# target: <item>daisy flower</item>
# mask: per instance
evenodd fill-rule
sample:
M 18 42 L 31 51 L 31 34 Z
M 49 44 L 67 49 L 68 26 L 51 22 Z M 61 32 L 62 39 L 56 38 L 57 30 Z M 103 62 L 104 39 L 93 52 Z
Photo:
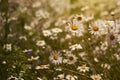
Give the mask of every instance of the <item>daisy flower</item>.
M 93 75 L 90 77 L 94 80 L 101 80 L 102 79 L 100 75 L 99 74 L 95 75 L 97 74 Z
M 113 27 L 115 25 L 114 21 L 106 21 L 104 22 L 106 27 Z
M 52 35 L 52 34 L 50 30 L 43 30 L 42 34 L 43 32 L 43 36 L 47 37 L 51 35 Z
M 7 51 L 11 51 L 12 49 L 12 45 L 10 44 L 5 44 L 3 48 L 7 50 Z
M 78 20 L 76 21 L 81 21 L 81 22 L 85 20 L 85 17 L 82 15 L 78 15 L 78 14 L 74 16 L 74 19 Z
M 60 54 L 61 53 L 55 52 L 51 54 L 49 58 L 50 61 L 55 64 L 59 64 L 62 63 L 62 58 Z
M 46 44 L 44 40 L 40 40 L 36 42 L 36 45 L 39 46 L 44 46 Z
M 105 30 L 105 27 L 102 20 L 98 20 L 94 22 L 89 26 L 91 28 L 89 29 L 91 34 L 99 36 L 102 34 L 105 34 L 107 32 L 103 30 Z
M 69 80 L 76 80 L 78 77 L 72 74 L 68 74 L 67 76 L 66 74 L 66 79 Z
M 76 62 L 78 58 L 74 55 L 70 53 L 71 54 L 66 54 L 67 59 L 65 60 L 67 60 L 67 64 L 74 64 Z
M 80 17 L 76 17 L 76 18 L 71 20 L 65 23 L 67 24 L 65 27 L 65 31 L 69 32 L 67 31 L 72 32 L 70 33 L 74 36 L 78 36 L 78 37 L 83 35 L 83 34 L 85 31 L 83 23 L 76 19 L 79 18 L 80 20 Z
M 87 65 L 81 65 L 83 66 L 78 66 L 77 70 L 81 71 L 79 72 L 84 72 L 89 71 L 89 67 L 85 66 Z
M 49 64 L 45 65 L 42 65 L 38 66 L 37 65 L 35 69 L 38 69 L 36 70 L 41 69 L 48 69 L 49 68 Z
M 108 44 L 115 44 L 116 43 L 118 39 L 118 35 L 114 33 L 110 33 L 106 36 L 107 38 Z
M 109 32 L 112 33 L 110 32 L 115 33 L 119 33 L 119 29 L 120 30 L 119 24 L 118 24 L 114 21 L 105 21 L 105 25 Z
M 73 19 L 72 23 L 68 26 L 70 26 L 70 31 L 73 32 L 84 32 L 84 29 L 83 24 L 75 19 Z

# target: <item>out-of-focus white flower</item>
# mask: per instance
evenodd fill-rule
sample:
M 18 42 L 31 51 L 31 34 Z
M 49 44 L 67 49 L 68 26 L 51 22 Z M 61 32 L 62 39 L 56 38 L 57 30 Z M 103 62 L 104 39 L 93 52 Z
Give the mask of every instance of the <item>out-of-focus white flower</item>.
M 66 79 L 69 80 L 76 80 L 78 77 L 72 74 L 68 74 L 67 76 L 66 74 Z
M 115 22 L 113 21 L 104 21 L 105 26 L 109 32 L 115 32 L 116 28 L 115 30 Z
M 2 61 L 2 64 L 6 64 L 6 61 Z
M 33 57 L 32 55 L 30 59 L 27 60 L 30 61 L 34 61 L 39 59 L 39 56 Z
M 66 39 L 71 39 L 73 37 L 71 35 L 67 34 L 65 38 Z
M 68 59 L 63 59 L 63 63 L 67 63 L 68 61 Z
M 93 75 L 90 77 L 94 80 L 101 80 L 102 79 L 100 75 L 99 74 L 95 75 L 97 74 Z
M 49 64 L 45 65 L 42 65 L 38 66 L 37 65 L 35 69 L 38 69 L 36 70 L 41 69 L 48 69 L 49 68 Z
M 84 11 L 89 9 L 90 8 L 87 4 L 85 7 L 84 5 L 81 9 L 81 11 Z
M 33 29 L 31 28 L 33 27 L 26 25 L 25 24 L 24 29 L 29 31 Z
M 51 29 L 51 30 L 53 34 L 57 34 L 63 31 L 61 30 L 63 29 L 58 28 L 55 28 Z
M 26 7 L 20 7 L 19 10 L 23 13 L 27 11 L 29 9 Z
M 7 80 L 18 80 L 18 78 L 11 75 Z
M 48 19 L 50 14 L 46 11 L 39 9 L 41 10 L 39 10 L 35 12 L 35 16 L 39 19 L 45 18 L 46 19 L 47 17 Z
M 57 64 L 61 64 L 62 63 L 62 59 L 61 54 L 57 52 L 53 52 L 53 54 L 52 52 L 49 58 L 52 63 Z
M 101 50 L 105 51 L 108 47 L 108 44 L 106 40 L 103 44 L 102 42 L 101 49 Z
M 76 50 L 77 48 L 77 50 L 82 49 L 82 46 L 79 44 L 75 44 L 68 47 L 72 50 Z
M 81 65 L 83 66 L 78 66 L 77 70 L 81 71 L 79 72 L 84 72 L 89 71 L 89 67 L 85 66 L 87 65 Z
M 33 3 L 32 7 L 35 8 L 42 6 L 41 5 L 40 1 L 37 1 Z
M 104 11 L 102 12 L 101 12 L 100 16 L 101 14 L 101 17 L 105 16 L 109 14 L 108 11 Z
M 32 49 L 26 49 L 22 52 L 27 53 L 32 52 Z
M 85 18 L 85 22 L 88 22 L 94 19 L 94 16 L 89 16 Z
M 115 25 L 114 21 L 105 21 L 105 23 L 106 27 L 111 26 L 113 27 Z
M 94 58 L 94 60 L 95 62 L 99 62 L 98 58 Z
M 57 35 L 53 35 L 49 37 L 51 38 L 49 39 L 51 39 L 53 40 L 58 39 Z
M 38 77 L 37 76 L 37 80 L 44 80 L 42 78 Z
M 65 75 L 63 74 L 59 74 L 56 79 L 55 77 L 54 80 L 65 80 L 64 76 L 65 78 Z
M 80 54 L 79 52 L 79 56 L 84 60 L 85 60 L 87 55 L 89 55 L 85 52 L 81 52 Z
M 25 80 L 23 78 L 19 77 L 18 80 Z
M 105 63 L 106 64 L 101 64 L 101 68 L 102 67 L 106 69 L 110 69 L 111 67 L 109 64 Z
M 33 20 L 32 20 L 30 24 L 30 26 L 33 28 L 31 29 L 35 28 L 36 24 L 37 26 L 39 22 L 39 19 L 37 18 Z
M 45 37 L 53 35 L 52 34 L 50 30 L 49 30 L 43 30 L 43 34 Z
M 66 21 L 64 20 L 60 17 L 55 23 L 55 26 L 60 26 L 64 25 Z
M 118 37 L 118 42 L 120 45 L 120 34 Z
M 7 50 L 7 51 L 11 51 L 12 49 L 12 45 L 10 44 L 5 44 L 3 48 Z
M 45 46 L 45 44 L 46 44 L 44 40 L 41 40 L 37 41 L 36 45 L 39 46 Z
M 27 38 L 26 36 L 20 36 L 19 39 L 21 40 L 25 40 L 26 42 Z
M 120 6 L 120 1 L 119 2 L 118 0 L 117 5 Z
M 69 12 L 70 7 L 71 9 L 70 5 L 70 1 L 68 0 L 49 0 L 50 7 L 58 14 L 61 14 Z
M 54 69 L 57 71 L 62 71 L 62 68 L 60 67 Z
M 115 58 L 118 60 L 120 60 L 120 55 L 116 54 L 114 54 Z

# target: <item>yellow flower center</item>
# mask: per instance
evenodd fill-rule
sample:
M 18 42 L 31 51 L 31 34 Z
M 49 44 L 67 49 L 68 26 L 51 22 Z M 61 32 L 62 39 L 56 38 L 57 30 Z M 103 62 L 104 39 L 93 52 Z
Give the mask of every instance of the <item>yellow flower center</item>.
M 74 25 L 72 26 L 72 30 L 77 30 L 78 28 L 78 26 Z
M 44 65 L 40 65 L 41 68 L 44 68 L 46 66 Z
M 58 60 L 59 58 L 60 57 L 56 55 L 52 58 L 54 58 L 54 60 Z
M 45 34 L 48 34 L 48 32 L 45 32 Z
M 99 27 L 97 26 L 93 26 L 93 30 L 95 31 L 98 31 L 99 29 Z
M 86 68 L 85 64 L 84 66 L 83 64 L 82 69 L 85 70 Z

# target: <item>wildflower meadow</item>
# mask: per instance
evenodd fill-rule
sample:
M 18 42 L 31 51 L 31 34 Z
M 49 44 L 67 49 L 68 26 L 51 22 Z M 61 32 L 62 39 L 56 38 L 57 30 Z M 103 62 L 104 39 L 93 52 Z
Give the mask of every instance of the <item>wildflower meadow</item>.
M 0 80 L 120 80 L 120 0 L 0 0 Z

